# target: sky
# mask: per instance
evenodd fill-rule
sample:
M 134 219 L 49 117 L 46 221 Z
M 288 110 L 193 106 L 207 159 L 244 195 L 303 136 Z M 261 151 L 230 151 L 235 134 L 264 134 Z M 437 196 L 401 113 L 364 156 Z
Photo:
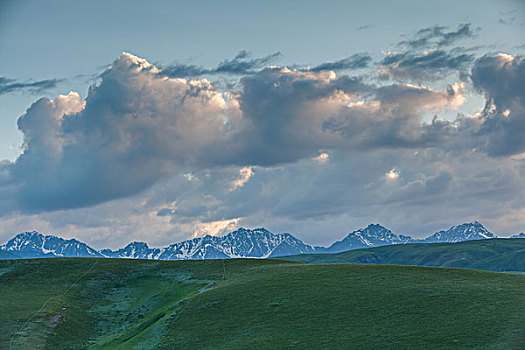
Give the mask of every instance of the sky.
M 0 243 L 25 230 L 81 239 L 95 248 L 117 248 L 137 239 L 156 247 L 207 234 L 220 235 L 240 227 L 264 227 L 275 233 L 289 232 L 308 243 L 326 245 L 369 223 L 379 223 L 398 233 L 420 238 L 457 224 L 477 220 L 503 238 L 525 230 L 525 1 L 401 1 L 392 6 L 391 2 L 305 1 L 93 1 L 89 2 L 2 0 L 0 8 Z

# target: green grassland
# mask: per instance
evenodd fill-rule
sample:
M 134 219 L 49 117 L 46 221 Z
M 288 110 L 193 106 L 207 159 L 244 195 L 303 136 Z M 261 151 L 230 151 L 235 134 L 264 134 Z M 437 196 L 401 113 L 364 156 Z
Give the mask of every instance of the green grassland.
M 62 258 L 58 259 L 0 260 L 0 349 L 329 349 L 338 348 L 363 349 L 525 349 L 525 276 L 461 269 L 376 265 L 342 264 L 306 264 L 274 260 L 243 259 L 194 261 L 156 261 L 113 259 Z
M 525 272 L 525 239 L 486 239 L 484 240 L 468 241 L 457 243 L 445 243 L 393 245 L 372 248 L 353 250 L 335 254 L 308 254 L 282 257 L 282 259 L 313 264 L 330 263 L 391 264 L 422 266 L 457 267 L 492 271 Z

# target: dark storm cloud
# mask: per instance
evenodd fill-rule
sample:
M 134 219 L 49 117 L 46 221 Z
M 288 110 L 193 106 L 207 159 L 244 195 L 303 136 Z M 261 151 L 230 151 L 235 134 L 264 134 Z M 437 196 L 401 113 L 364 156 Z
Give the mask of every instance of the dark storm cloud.
M 458 25 L 457 30 L 447 31 L 448 27 L 444 26 L 435 26 L 422 29 L 415 34 L 413 38 L 399 42 L 399 45 L 405 45 L 411 48 L 416 49 L 432 47 L 444 47 L 452 45 L 461 40 L 474 37 L 476 34 L 474 30 L 472 30 L 470 23 Z
M 40 93 L 43 91 L 54 88 L 56 87 L 58 83 L 65 81 L 61 79 L 56 79 L 44 80 L 33 82 L 21 82 L 11 79 L 4 77 L 0 77 L 0 95 L 21 91 L 28 91 L 35 94 Z
M 325 62 L 311 68 L 310 70 L 315 72 L 319 71 L 328 70 L 343 70 L 350 69 L 348 70 L 366 68 L 371 64 L 372 60 L 371 56 L 366 53 L 358 53 L 346 58 L 337 61 L 331 62 Z
M 437 50 L 426 53 L 416 53 L 411 51 L 404 53 L 396 53 L 388 55 L 381 61 L 382 76 L 396 79 L 414 81 L 425 81 L 439 79 L 443 79 L 452 73 L 458 72 L 463 73 L 467 70 L 474 59 L 474 55 L 465 53 L 458 53 L 459 50 L 448 51 L 442 50 Z
M 479 132 L 481 136 L 488 137 L 488 151 L 490 155 L 496 156 L 511 155 L 525 151 L 525 60 L 521 56 L 513 57 L 508 55 L 500 54 L 498 55 L 486 55 L 476 61 L 472 70 L 471 78 L 475 88 L 486 96 L 486 104 L 482 116 L 484 122 Z
M 163 67 L 162 74 L 171 77 L 191 77 L 203 75 L 223 74 L 240 75 L 252 74 L 273 62 L 281 56 L 281 52 L 274 53 L 270 55 L 259 58 L 252 58 L 248 52 L 243 50 L 238 53 L 233 59 L 229 60 L 227 59 L 221 62 L 214 68 L 205 68 L 200 66 L 192 65 L 179 64 Z

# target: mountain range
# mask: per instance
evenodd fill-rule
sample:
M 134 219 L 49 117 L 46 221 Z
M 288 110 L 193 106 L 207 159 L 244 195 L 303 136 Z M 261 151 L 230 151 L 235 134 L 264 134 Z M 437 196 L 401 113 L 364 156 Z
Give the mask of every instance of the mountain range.
M 208 259 L 237 258 L 272 258 L 291 255 L 319 253 L 336 253 L 350 250 L 391 245 L 414 243 L 452 243 L 473 240 L 497 238 L 480 223 L 476 221 L 451 227 L 447 230 L 437 232 L 424 239 L 415 239 L 409 236 L 394 234 L 388 229 L 378 224 L 371 224 L 366 227 L 351 232 L 343 239 L 334 243 L 328 247 L 312 246 L 303 242 L 289 233 L 275 234 L 263 228 L 249 229 L 241 228 L 222 236 L 206 236 L 175 243 L 163 248 L 151 248 L 144 242 L 130 242 L 126 247 L 116 250 L 105 249 L 98 251 L 75 239 L 66 240 L 52 235 L 43 235 L 37 232 L 25 232 L 19 234 L 0 247 L 0 259 L 62 257 L 98 257 L 167 260 Z M 510 238 L 525 238 L 525 234 L 521 233 Z
M 0 246 L 0 257 L 39 258 L 52 257 L 103 257 L 100 253 L 86 244 L 74 239 L 67 240 L 51 235 L 43 235 L 37 232 L 25 232 L 19 234 L 10 240 L 4 245 Z
M 274 234 L 263 228 L 259 228 L 252 230 L 241 228 L 224 236 L 207 236 L 176 243 L 164 248 L 150 248 L 145 242 L 132 242 L 124 248 L 114 251 L 107 249 L 102 250 L 101 254 L 108 257 L 172 260 L 199 259 L 244 258 L 268 258 L 293 254 L 314 253 L 316 248 L 304 243 L 290 234 Z

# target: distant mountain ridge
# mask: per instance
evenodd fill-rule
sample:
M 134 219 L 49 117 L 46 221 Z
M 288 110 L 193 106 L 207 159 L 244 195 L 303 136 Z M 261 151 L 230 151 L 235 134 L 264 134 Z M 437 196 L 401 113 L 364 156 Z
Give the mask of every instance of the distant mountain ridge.
M 304 243 L 290 234 L 274 234 L 263 228 L 259 228 L 252 230 L 241 228 L 224 236 L 207 236 L 176 243 L 164 248 L 149 248 L 147 244 L 142 242 L 133 242 L 124 248 L 115 251 L 107 250 L 101 250 L 102 254 L 109 257 L 154 259 L 169 260 L 200 259 L 245 258 L 267 258 L 287 255 L 291 252 L 295 254 L 314 253 L 316 248 Z
M 50 257 L 103 257 L 100 253 L 86 244 L 75 239 L 66 240 L 52 235 L 43 235 L 35 231 L 21 233 L 10 240 L 4 245 L 0 247 L 0 251 L 6 252 L 15 257 L 31 258 Z
M 414 242 L 414 239 L 408 236 L 394 234 L 388 229 L 378 224 L 371 224 L 364 228 L 356 230 L 348 234 L 343 240 L 335 242 L 327 248 L 321 249 L 320 250 L 327 253 L 335 253 L 349 250 L 396 244 L 402 244 Z
M 424 239 L 414 239 L 410 236 L 394 234 L 388 229 L 378 224 L 371 224 L 366 227 L 351 232 L 343 239 L 334 243 L 328 247 L 313 246 L 303 242 L 289 233 L 275 234 L 263 228 L 250 229 L 240 228 L 223 236 L 206 236 L 175 243 L 163 248 L 150 248 L 146 242 L 132 242 L 125 247 L 117 250 L 103 249 L 98 251 L 79 241 L 74 239 L 67 240 L 51 235 L 46 236 L 34 231 L 19 234 L 0 247 L 0 259 L 26 258 L 65 257 L 98 257 L 165 260 L 244 258 L 272 258 L 291 255 L 319 253 L 335 253 L 357 249 L 412 243 L 453 243 L 471 240 L 497 238 L 480 223 L 476 221 L 455 226 L 445 231 L 439 231 Z M 525 238 L 525 234 L 522 233 L 511 238 Z
M 477 221 L 455 226 L 445 231 L 441 231 L 437 232 L 431 236 L 422 241 L 425 243 L 453 243 L 460 242 L 468 240 L 474 240 L 496 238 L 496 236 L 487 230 L 485 228 L 482 224 Z

